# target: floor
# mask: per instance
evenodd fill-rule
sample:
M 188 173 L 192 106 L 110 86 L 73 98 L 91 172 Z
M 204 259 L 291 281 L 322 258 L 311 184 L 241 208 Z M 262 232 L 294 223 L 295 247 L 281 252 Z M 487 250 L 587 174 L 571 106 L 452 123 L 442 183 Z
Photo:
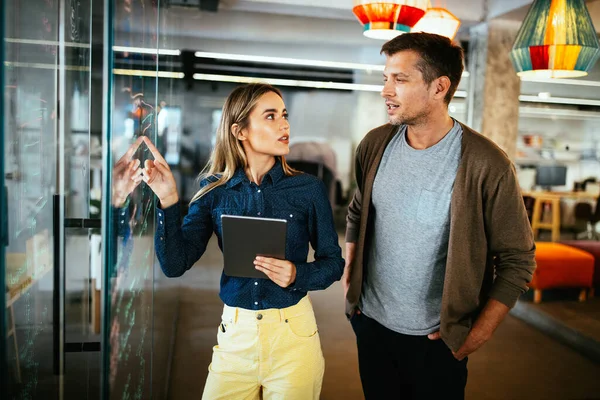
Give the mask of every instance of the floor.
M 600 399 L 600 366 L 557 342 L 523 322 L 509 315 L 490 342 L 470 357 L 467 399 L 487 400 L 498 399 L 559 400 Z M 180 307 L 170 384 L 169 398 L 173 400 L 198 399 L 202 392 L 221 314 L 222 304 L 218 296 L 218 286 L 221 269 L 221 254 L 213 239 L 201 262 L 181 277 Z M 327 400 L 340 399 L 350 400 L 363 398 L 359 378 L 354 334 L 343 313 L 343 297 L 340 282 L 324 291 L 311 293 L 319 327 L 324 355 L 326 360 L 326 369 L 321 399 Z
M 529 306 L 547 314 L 559 321 L 563 324 L 575 330 L 583 335 L 600 343 L 600 297 L 595 297 L 582 302 L 576 301 L 580 290 L 561 290 L 557 289 L 545 291 L 542 303 L 538 304 L 529 303 Z

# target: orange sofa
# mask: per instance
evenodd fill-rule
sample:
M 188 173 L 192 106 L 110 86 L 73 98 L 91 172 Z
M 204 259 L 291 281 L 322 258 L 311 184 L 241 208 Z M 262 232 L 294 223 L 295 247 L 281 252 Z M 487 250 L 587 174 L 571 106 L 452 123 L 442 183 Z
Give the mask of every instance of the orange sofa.
M 546 289 L 561 288 L 581 288 L 579 300 L 585 302 L 587 290 L 592 288 L 593 283 L 594 265 L 595 260 L 593 255 L 585 251 L 573 247 L 558 243 L 542 242 L 537 242 L 536 257 L 537 267 L 533 275 L 533 278 L 529 286 L 534 290 L 534 303 L 540 303 L 542 299 L 542 291 Z

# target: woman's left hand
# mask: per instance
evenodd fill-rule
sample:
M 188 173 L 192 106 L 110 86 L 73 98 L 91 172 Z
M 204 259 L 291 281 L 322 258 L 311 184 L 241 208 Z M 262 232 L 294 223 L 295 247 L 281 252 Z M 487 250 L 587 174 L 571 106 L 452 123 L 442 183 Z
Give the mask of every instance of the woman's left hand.
M 292 263 L 290 261 L 258 256 L 254 262 L 256 269 L 264 273 L 275 283 L 281 287 L 286 288 L 296 281 L 296 266 Z

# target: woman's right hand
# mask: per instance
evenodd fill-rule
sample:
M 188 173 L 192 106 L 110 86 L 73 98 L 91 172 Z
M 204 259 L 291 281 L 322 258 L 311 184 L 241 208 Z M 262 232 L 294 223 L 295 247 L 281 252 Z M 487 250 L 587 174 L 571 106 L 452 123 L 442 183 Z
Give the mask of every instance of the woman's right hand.
M 113 206 L 120 208 L 125 204 L 128 197 L 139 184 L 143 180 L 141 175 L 143 171 L 139 168 L 140 164 L 140 160 L 133 158 L 136 151 L 142 142 L 142 138 L 138 138 L 129 148 L 125 154 L 117 162 L 113 168 L 112 185 L 112 189 L 111 193 Z
M 154 157 L 154 160 L 146 160 L 142 174 L 142 178 L 151 189 L 155 193 L 159 199 L 163 209 L 175 204 L 179 201 L 175 180 L 168 164 L 157 149 L 147 137 L 144 137 L 143 140 Z

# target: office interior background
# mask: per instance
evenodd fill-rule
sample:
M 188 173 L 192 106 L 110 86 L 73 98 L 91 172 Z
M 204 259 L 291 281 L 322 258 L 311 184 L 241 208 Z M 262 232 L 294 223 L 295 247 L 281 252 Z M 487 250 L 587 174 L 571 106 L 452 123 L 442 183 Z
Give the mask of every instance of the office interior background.
M 328 187 L 342 247 L 346 209 L 354 190 L 354 151 L 368 130 L 388 122 L 381 91 L 384 56 L 379 53 L 384 41 L 367 37 L 352 8 L 361 1 L 340 0 L 9 0 L 2 2 L 1 81 L 4 90 L 0 144 L 2 186 L 0 280 L 6 294 L 0 301 L 0 398 L 5 399 L 188 399 L 201 397 L 223 304 L 217 296 L 223 259 L 214 240 L 201 260 L 181 278 L 169 279 L 161 272 L 153 250 L 156 198 L 144 183 L 129 197 L 128 235 L 120 236 L 115 221 L 124 218 L 109 206 L 114 165 L 139 135 L 149 136 L 175 172 L 183 210 L 198 188 L 196 178 L 210 156 L 224 100 L 237 85 L 255 80 L 269 81 L 282 90 L 291 122 L 290 164 L 322 178 Z M 561 271 L 551 284 L 535 281 L 490 342 L 470 358 L 467 399 L 600 399 L 600 303 L 593 290 L 600 280 L 600 245 L 597 226 L 600 216 L 600 63 L 593 65 L 586 76 L 575 78 L 519 77 L 509 55 L 533 2 L 525 0 L 432 0 L 428 6 L 446 8 L 461 22 L 454 39 L 465 51 L 465 72 L 449 109 L 450 115 L 495 141 L 513 160 L 539 247 L 538 271 L 550 264 Z M 342 286 L 338 282 L 327 290 L 312 294 L 326 362 L 322 399 L 362 399 L 354 334 L 345 316 Z M 600 32 L 600 0 L 584 3 L 596 30 Z M 141 145 L 138 157 L 151 158 L 147 149 Z M 380 1 L 408 5 L 420 1 Z

